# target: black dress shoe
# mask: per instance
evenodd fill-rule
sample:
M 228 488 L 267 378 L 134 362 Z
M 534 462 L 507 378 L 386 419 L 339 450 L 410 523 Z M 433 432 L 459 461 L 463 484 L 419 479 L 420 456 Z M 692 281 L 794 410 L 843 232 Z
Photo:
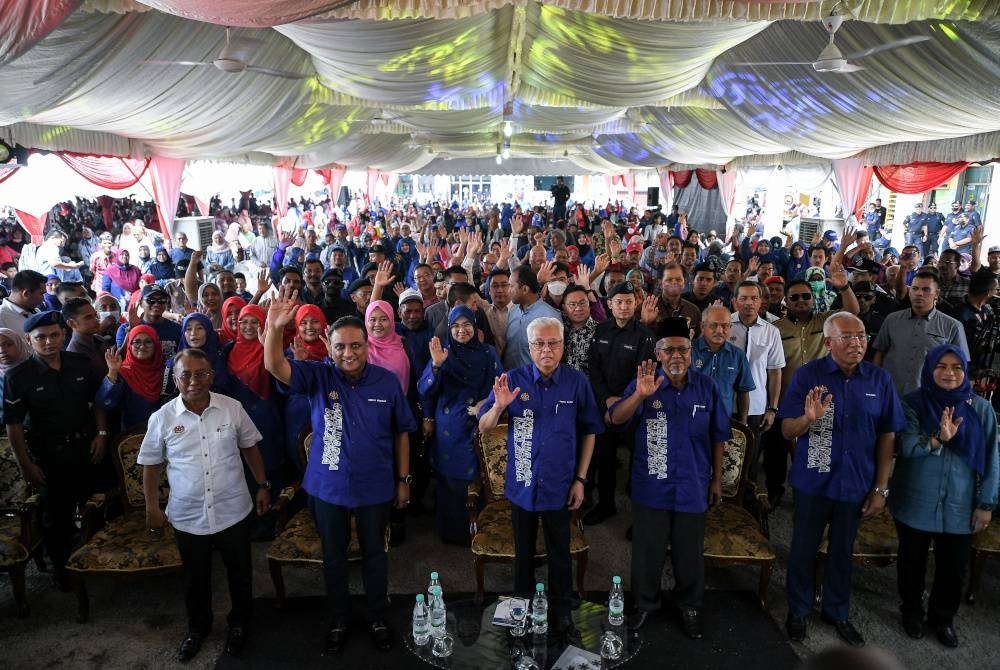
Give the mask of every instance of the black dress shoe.
M 228 631 L 224 651 L 225 655 L 236 657 L 241 653 L 246 641 L 246 634 L 245 629 L 241 626 L 231 626 Z
M 807 630 L 807 622 L 805 617 L 800 617 L 789 614 L 786 619 L 786 631 L 790 640 L 797 642 L 801 642 L 806 638 Z
M 324 654 L 337 654 L 342 650 L 348 635 L 348 626 L 346 620 L 336 620 L 331 626 L 325 639 L 324 648 Z
M 833 625 L 839 637 L 850 646 L 861 647 L 865 645 L 865 640 L 858 630 L 853 625 L 849 620 L 845 620 L 839 621 L 825 615 L 821 615 L 821 620 L 829 624 Z
M 920 639 L 924 636 L 923 625 L 923 621 L 921 617 L 913 616 L 904 616 L 902 619 L 902 626 L 907 636 L 913 639 Z
M 371 635 L 374 646 L 381 651 L 389 651 L 392 647 L 392 632 L 387 623 L 384 619 L 377 619 L 371 623 Z
M 583 517 L 583 523 L 588 526 L 597 525 L 612 517 L 616 514 L 616 509 L 613 507 L 609 507 L 599 504 Z
M 190 632 L 184 639 L 180 646 L 177 657 L 178 662 L 185 663 L 194 658 L 200 650 L 204 636 L 198 633 Z
M 640 630 L 646 623 L 651 614 L 651 612 L 639 609 L 637 609 L 628 615 L 626 621 L 626 625 L 629 630 L 634 631 Z
M 935 628 L 938 640 L 945 646 L 951 648 L 955 648 L 959 646 L 959 640 L 953 624 L 949 624 L 945 625 L 940 625 Z
M 703 635 L 702 625 L 699 612 L 694 609 L 686 609 L 681 612 L 682 626 L 683 631 L 690 639 L 702 639 Z

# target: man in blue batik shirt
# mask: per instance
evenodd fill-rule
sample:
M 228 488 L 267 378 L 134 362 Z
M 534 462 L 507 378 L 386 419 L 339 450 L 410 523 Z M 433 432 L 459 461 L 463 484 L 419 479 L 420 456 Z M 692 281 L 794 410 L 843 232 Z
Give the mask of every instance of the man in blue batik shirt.
M 479 430 L 485 432 L 495 427 L 504 411 L 509 412 L 505 493 L 511 504 L 515 551 L 514 570 L 515 592 L 522 597 L 534 593 L 534 558 L 538 523 L 541 519 L 548 560 L 548 597 L 555 631 L 571 643 L 579 645 L 579 636 L 570 617 L 572 570 L 569 547 L 571 513 L 579 508 L 583 501 L 585 478 L 594 448 L 595 435 L 603 432 L 604 426 L 587 376 L 567 366 L 560 365 L 564 349 L 562 320 L 543 316 L 527 325 L 527 341 L 532 362 L 498 377 L 493 390 L 480 409 Z
M 887 501 L 895 433 L 905 427 L 906 419 L 891 377 L 886 371 L 863 360 L 867 345 L 865 325 L 858 317 L 844 311 L 828 316 L 823 329 L 828 355 L 801 366 L 794 374 L 778 409 L 784 438 L 796 441 L 789 482 L 794 491 L 794 524 L 787 569 L 788 615 L 785 626 L 792 641 L 802 641 L 806 635 L 806 618 L 812 610 L 815 590 L 815 558 L 827 524 L 829 541 L 823 584 L 821 620 L 834 626 L 839 636 L 851 646 L 864 646 L 865 640 L 848 619 L 853 546 L 861 518 L 881 513 Z
M 721 478 L 724 444 L 731 436 L 729 417 L 715 382 L 710 377 L 690 370 L 692 349 L 687 321 L 683 318 L 668 318 L 662 323 L 665 336 L 656 343 L 655 352 L 660 369 L 650 360 L 639 364 L 637 376 L 610 410 L 611 424 L 622 425 L 636 421 L 635 453 L 631 476 L 631 494 L 633 505 L 633 538 L 631 580 L 636 606 L 628 624 L 633 630 L 642 627 L 650 613 L 660 607 L 660 581 L 669 545 L 675 583 L 673 599 L 680 611 L 683 630 L 692 640 L 703 637 L 700 614 L 705 586 L 703 553 L 706 511 L 721 500 Z
M 332 611 L 332 623 L 325 642 L 326 653 L 338 653 L 346 641 L 350 602 L 348 583 L 347 556 L 352 514 L 356 521 L 373 643 L 380 650 L 391 649 L 393 636 L 385 620 L 389 608 L 387 562 L 384 539 L 392 503 L 401 508 L 410 504 L 409 435 L 418 427 L 397 379 L 386 369 L 367 363 L 368 343 L 364 323 L 356 317 L 343 317 L 333 324 L 328 343 L 334 366 L 326 362 L 286 360 L 282 351 L 282 337 L 285 326 L 292 321 L 297 306 L 292 289 L 286 287 L 269 307 L 264 348 L 265 368 L 292 391 L 310 397 L 312 436 L 303 486 L 310 496 L 310 505 L 323 551 L 323 572 Z
M 747 423 L 749 404 L 749 393 L 756 388 L 748 360 L 745 352 L 727 341 L 732 327 L 729 311 L 721 305 L 709 306 L 703 311 L 700 336 L 692 341 L 692 364 L 695 370 L 712 378 L 716 383 L 721 395 L 726 414 L 735 418 L 742 423 Z

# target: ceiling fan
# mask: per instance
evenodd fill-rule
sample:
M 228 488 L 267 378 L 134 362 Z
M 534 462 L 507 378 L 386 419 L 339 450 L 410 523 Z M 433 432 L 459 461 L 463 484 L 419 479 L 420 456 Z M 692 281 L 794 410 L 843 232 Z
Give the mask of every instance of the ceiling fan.
M 225 73 L 233 73 L 250 72 L 270 76 L 296 80 L 306 78 L 310 75 L 301 74 L 259 66 L 248 62 L 254 51 L 259 47 L 261 40 L 245 36 L 235 41 L 231 41 L 230 28 L 226 27 L 226 43 L 217 57 L 210 61 L 180 61 L 146 60 L 141 63 L 145 65 L 212 66 Z
M 814 62 L 789 62 L 785 61 L 765 62 L 744 62 L 730 63 L 730 65 L 759 66 L 782 65 L 811 65 L 816 72 L 848 73 L 864 70 L 864 66 L 851 62 L 883 52 L 912 45 L 930 40 L 929 36 L 917 35 L 891 41 L 844 55 L 835 44 L 835 36 L 845 17 L 838 15 L 832 15 L 823 19 L 823 25 L 829 36 L 829 42 Z

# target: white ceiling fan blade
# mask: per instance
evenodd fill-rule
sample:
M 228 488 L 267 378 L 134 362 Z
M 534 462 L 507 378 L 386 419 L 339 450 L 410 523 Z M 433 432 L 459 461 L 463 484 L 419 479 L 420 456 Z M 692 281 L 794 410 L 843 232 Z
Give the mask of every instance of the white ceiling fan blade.
M 306 79 L 310 75 L 295 73 L 253 65 L 247 65 L 245 70 L 251 72 L 293 80 Z
M 860 71 L 867 69 L 863 66 L 851 63 L 847 63 L 840 68 L 835 72 L 842 73 L 848 73 Z
M 167 65 L 190 66 L 201 66 L 208 65 L 211 64 L 207 62 L 189 61 L 177 61 L 155 60 L 144 60 L 139 63 L 143 65 Z
M 219 57 L 226 58 L 248 62 L 259 47 L 262 41 L 256 38 L 248 37 L 239 37 L 226 45 Z
M 931 40 L 929 36 L 918 35 L 892 41 L 887 43 L 867 48 L 859 51 L 844 55 L 845 60 L 855 60 L 871 56 L 875 54 L 894 49 L 912 45 Z
M 812 62 L 795 62 L 784 61 L 780 62 L 734 62 L 726 63 L 726 65 L 741 66 L 769 66 L 792 65 L 812 65 Z

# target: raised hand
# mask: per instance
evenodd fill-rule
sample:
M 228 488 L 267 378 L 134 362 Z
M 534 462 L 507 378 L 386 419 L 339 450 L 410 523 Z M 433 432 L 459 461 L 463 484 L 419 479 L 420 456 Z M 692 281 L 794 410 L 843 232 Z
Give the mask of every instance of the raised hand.
M 199 265 L 202 261 L 204 259 L 205 253 L 203 250 L 196 250 L 192 252 L 190 265 L 195 267 L 197 269 Z
M 496 377 L 493 389 L 496 405 L 502 408 L 508 407 L 521 392 L 520 386 L 512 390 L 509 387 L 508 375 L 505 373 Z
M 513 235 L 520 235 L 524 228 L 524 222 L 522 214 L 515 214 L 511 221 L 511 227 Z
M 747 237 L 753 237 L 756 233 L 758 227 L 756 223 L 749 223 L 747 227 L 746 234 Z
M 294 360 L 307 360 L 308 356 L 307 350 L 301 337 L 297 335 L 293 340 L 292 345 L 292 349 Z
M 381 262 L 373 279 L 374 286 L 380 286 L 384 288 L 392 284 L 396 278 L 392 273 L 393 267 L 392 263 L 388 261 Z
M 636 394 L 643 399 L 647 398 L 653 395 L 662 384 L 666 377 L 662 376 L 657 379 L 655 374 L 657 366 L 655 362 L 651 360 L 647 360 L 641 362 L 637 368 L 637 375 Z
M 280 238 L 280 242 L 286 246 L 290 246 L 294 244 L 296 240 L 297 236 L 295 232 L 283 231 Z
M 760 264 L 760 256 L 752 256 L 749 261 L 747 267 L 747 276 L 755 274 L 759 268 Z
M 555 261 L 546 261 L 542 263 L 537 275 L 538 282 L 543 284 L 549 281 L 554 270 Z
M 986 236 L 983 226 L 974 226 L 970 234 L 971 236 L 971 243 L 973 246 L 980 245 Z
M 845 226 L 844 232 L 841 238 L 841 248 L 846 249 L 857 240 L 857 229 L 852 223 Z
M 429 349 L 432 362 L 434 367 L 440 368 L 448 358 L 449 350 L 441 346 L 441 340 L 437 337 L 432 337 L 429 344 Z
M 112 382 L 116 383 L 120 369 L 124 360 L 119 355 L 120 350 L 112 345 L 105 351 L 105 359 L 108 370 L 107 375 Z
M 406 285 L 401 282 L 396 282 L 394 285 L 393 290 L 397 297 L 401 296 L 404 291 L 408 288 Z
M 138 312 L 140 304 L 140 301 L 130 302 L 127 312 L 127 317 L 128 327 L 131 328 L 141 323 L 141 319 Z
M 651 324 L 655 323 L 658 317 L 658 299 L 655 295 L 650 295 L 643 300 L 640 313 L 640 319 L 643 324 Z
M 806 395 L 804 407 L 804 414 L 809 423 L 814 422 L 825 414 L 833 402 L 832 394 L 828 394 L 823 398 L 824 387 L 816 386 Z
M 267 318 L 267 324 L 272 328 L 279 331 L 293 321 L 297 308 L 295 291 L 292 287 L 287 286 L 281 288 L 277 296 L 273 299 L 268 307 Z
M 582 264 L 578 266 L 575 279 L 575 283 L 579 286 L 589 289 L 591 280 L 591 274 L 587 267 Z
M 835 258 L 835 259 L 830 262 L 829 271 L 829 280 L 832 286 L 839 290 L 845 288 L 848 284 L 848 277 L 843 265 L 843 263 Z
M 596 256 L 595 259 L 594 269 L 591 273 L 591 277 L 596 277 L 602 274 L 610 264 L 610 257 L 607 253 L 603 253 Z
M 959 427 L 963 421 L 963 417 L 957 417 L 955 416 L 953 407 L 944 407 L 939 425 L 939 438 L 942 443 L 950 441 L 955 435 Z
M 257 288 L 256 292 L 261 295 L 270 288 L 270 276 L 268 268 L 263 268 L 258 272 L 257 279 Z
M 477 255 L 483 248 L 483 236 L 482 232 L 477 231 L 469 234 L 468 255 Z
M 612 259 L 617 259 L 621 256 L 622 250 L 622 246 L 621 241 L 613 234 L 606 238 L 606 248 Z

